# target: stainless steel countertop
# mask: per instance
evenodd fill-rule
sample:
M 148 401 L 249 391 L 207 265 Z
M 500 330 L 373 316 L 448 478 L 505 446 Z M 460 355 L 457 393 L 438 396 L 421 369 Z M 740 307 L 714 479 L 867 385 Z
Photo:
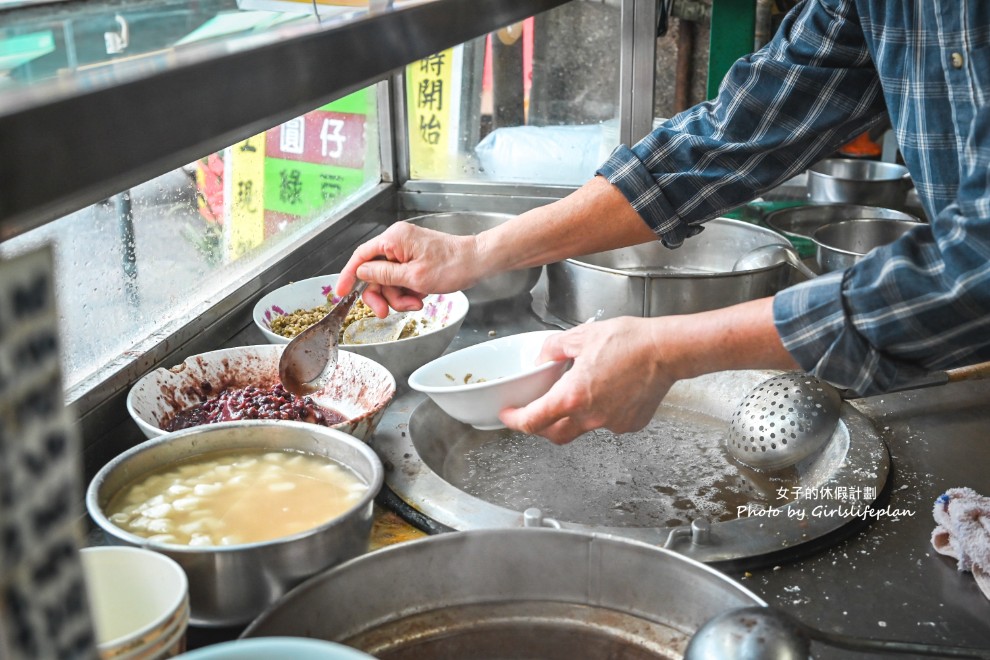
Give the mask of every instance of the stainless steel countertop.
M 919 642 L 990 648 L 990 601 L 980 593 L 971 575 L 957 572 L 955 560 L 936 554 L 929 541 L 935 525 L 931 511 L 936 498 L 948 488 L 966 486 L 990 497 L 990 380 L 862 399 L 853 403 L 873 420 L 889 448 L 893 470 L 877 506 L 909 511 L 913 514 L 845 528 L 833 545 L 810 544 L 802 557 L 782 557 L 777 564 L 761 569 L 721 569 L 765 600 L 816 627 L 845 634 Z M 533 312 L 528 298 L 472 308 L 449 351 L 489 339 L 489 329 L 501 335 L 550 327 Z M 856 654 L 813 644 L 814 657 L 820 659 L 887 658 L 891 655 Z M 193 631 L 192 644 L 198 646 L 235 636 L 237 631 L 204 631 Z M 240 343 L 264 343 L 260 333 L 252 327 L 239 336 Z M 533 292 L 539 295 L 542 281 Z M 408 389 L 403 382 L 400 394 Z
M 935 499 L 949 488 L 967 486 L 990 497 L 990 381 L 979 381 L 856 400 L 853 404 L 873 421 L 890 450 L 893 471 L 875 508 L 906 513 L 899 517 L 846 526 L 831 545 L 813 544 L 801 550 L 810 553 L 800 557 L 784 557 L 768 568 L 744 570 L 722 569 L 772 605 L 782 608 L 810 625 L 842 634 L 990 649 L 990 601 L 981 594 L 970 574 L 957 572 L 955 560 L 935 553 L 929 539 L 935 526 L 932 511 Z M 533 312 L 531 305 L 513 301 L 500 309 L 497 303 L 471 310 L 451 350 L 488 339 L 488 330 L 497 328 L 499 335 L 550 327 Z M 814 656 L 821 659 L 892 657 L 888 655 L 854 654 L 815 643 Z M 539 297 L 543 280 L 533 291 Z
M 852 635 L 990 648 L 990 601 L 978 590 L 971 574 L 957 572 L 955 560 L 935 553 L 929 540 L 935 525 L 932 514 L 935 499 L 949 488 L 967 486 L 990 497 L 990 382 L 984 381 L 868 398 L 856 403 L 879 428 L 891 454 L 892 472 L 887 485 L 890 509 L 909 510 L 913 515 L 875 521 L 847 540 L 807 558 L 750 574 L 729 573 L 773 605 L 780 606 L 813 626 Z M 849 658 L 850 653 L 816 646 L 816 658 Z

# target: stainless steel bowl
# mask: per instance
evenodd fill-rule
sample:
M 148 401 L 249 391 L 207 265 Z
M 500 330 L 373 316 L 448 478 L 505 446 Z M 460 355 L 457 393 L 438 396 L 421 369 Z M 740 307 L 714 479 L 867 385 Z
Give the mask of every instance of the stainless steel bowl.
M 771 228 L 790 238 L 801 238 L 810 241 L 815 230 L 827 224 L 848 220 L 887 219 L 920 222 L 920 218 L 898 210 L 871 206 L 848 204 L 814 204 L 792 207 L 772 212 L 765 217 L 766 224 Z
M 418 216 L 407 220 L 412 224 L 454 235 L 474 235 L 498 226 L 514 216 L 510 214 L 486 212 L 459 211 Z M 491 277 L 464 291 L 471 305 L 482 304 L 498 300 L 512 298 L 520 294 L 529 292 L 536 284 L 542 271 L 542 266 L 506 272 Z
M 246 624 L 295 585 L 323 570 L 367 551 L 371 533 L 373 501 L 382 486 L 384 471 L 379 457 L 364 443 L 340 431 L 302 422 L 243 421 L 191 428 L 146 441 L 117 456 L 96 474 L 86 491 L 86 510 L 110 543 L 143 547 L 158 551 L 176 560 L 189 576 L 190 622 L 201 626 L 226 626 Z M 249 448 L 269 448 L 292 449 L 330 458 L 351 468 L 370 486 L 367 493 L 346 513 L 314 529 L 291 536 L 255 543 L 227 546 L 193 546 L 157 543 L 119 528 L 108 519 L 104 509 L 121 489 L 147 474 L 202 453 Z
M 912 182 L 907 168 L 899 164 L 876 161 L 849 159 L 826 159 L 810 167 L 807 172 L 808 199 L 814 202 L 827 203 L 861 204 L 890 208 L 897 208 L 904 205 L 907 191 L 911 188 Z
M 850 220 L 827 224 L 814 232 L 813 239 L 816 246 L 816 258 L 821 271 L 828 272 L 848 268 L 858 261 L 873 248 L 893 242 L 913 228 L 918 227 L 919 223 L 900 220 L 887 220 L 872 219 L 868 220 Z
M 757 596 L 714 569 L 661 548 L 608 535 L 564 530 L 530 528 L 479 530 L 437 535 L 372 552 L 324 573 L 298 587 L 253 622 L 242 636 L 304 636 L 340 642 L 380 658 L 542 658 L 549 660 L 580 658 L 680 658 L 690 636 L 710 617 L 741 605 L 765 605 Z
M 620 316 L 649 317 L 711 310 L 770 295 L 792 283 L 791 268 L 784 262 L 752 270 L 732 271 L 740 257 L 756 248 L 766 245 L 790 245 L 787 239 L 770 230 L 737 220 L 718 218 L 705 223 L 705 230 L 676 249 L 669 249 L 656 242 L 569 259 L 547 266 L 547 312 L 568 324 L 578 324 L 592 317 L 609 318 Z

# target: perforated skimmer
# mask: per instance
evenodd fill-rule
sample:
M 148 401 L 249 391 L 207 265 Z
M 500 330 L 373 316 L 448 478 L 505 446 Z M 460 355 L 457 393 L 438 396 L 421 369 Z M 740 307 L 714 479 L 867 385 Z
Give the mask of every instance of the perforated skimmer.
M 790 372 L 773 376 L 759 385 L 744 398 L 731 417 L 726 447 L 731 456 L 743 463 L 758 469 L 771 470 L 793 465 L 816 451 L 828 442 L 835 430 L 839 418 L 842 399 L 836 389 L 813 376 L 797 372 Z
M 830 441 L 840 420 L 841 405 L 844 399 L 858 398 L 854 393 L 841 392 L 831 385 L 811 375 L 800 372 L 787 372 L 771 377 L 760 384 L 745 397 L 734 412 L 730 422 L 726 445 L 727 452 L 738 461 L 760 470 L 776 470 L 793 465 L 812 454 Z M 889 389 L 888 393 L 943 385 L 953 382 L 990 378 L 990 361 L 931 373 L 906 385 Z

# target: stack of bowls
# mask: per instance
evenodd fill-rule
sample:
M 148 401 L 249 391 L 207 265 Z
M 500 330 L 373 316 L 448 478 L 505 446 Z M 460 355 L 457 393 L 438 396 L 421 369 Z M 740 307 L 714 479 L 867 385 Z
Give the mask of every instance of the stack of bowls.
M 162 554 L 146 549 L 131 547 L 100 546 L 81 549 L 80 554 L 91 614 L 96 631 L 97 649 L 101 660 L 154 660 L 173 657 L 185 649 L 186 632 L 190 614 L 187 576 L 177 562 Z
M 816 230 L 827 224 L 849 220 L 864 220 L 881 219 L 920 222 L 919 218 L 899 210 L 856 204 L 807 204 L 781 209 L 767 214 L 764 220 L 767 226 L 788 238 L 802 258 L 814 258 L 816 251 L 812 236 Z

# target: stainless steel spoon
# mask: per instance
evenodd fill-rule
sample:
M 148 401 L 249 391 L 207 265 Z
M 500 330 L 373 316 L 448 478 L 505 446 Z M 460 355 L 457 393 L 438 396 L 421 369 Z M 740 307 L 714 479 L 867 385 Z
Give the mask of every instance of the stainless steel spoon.
M 349 310 L 367 287 L 367 283 L 359 281 L 350 294 L 341 299 L 324 317 L 296 336 L 287 344 L 281 355 L 279 363 L 279 377 L 285 389 L 297 396 L 309 395 L 319 390 L 336 366 L 340 332 Z
M 860 398 L 852 393 L 840 391 L 827 382 L 802 372 L 786 372 L 772 377 L 760 383 L 739 403 L 731 419 L 725 445 L 728 453 L 742 463 L 759 470 L 776 470 L 791 466 L 816 452 L 831 440 L 840 418 L 842 400 Z M 990 361 L 937 372 L 898 388 L 891 389 L 890 393 L 943 385 L 952 382 L 990 378 Z
M 724 612 L 705 623 L 695 632 L 685 651 L 684 660 L 808 660 L 812 641 L 851 651 L 959 658 L 990 659 L 990 649 L 978 649 L 899 641 L 862 638 L 823 631 L 813 628 L 779 610 L 766 607 L 745 607 Z
M 392 311 L 385 318 L 367 317 L 356 320 L 345 328 L 341 339 L 345 345 L 375 344 L 389 342 L 398 340 L 409 324 L 416 321 L 411 314 Z

